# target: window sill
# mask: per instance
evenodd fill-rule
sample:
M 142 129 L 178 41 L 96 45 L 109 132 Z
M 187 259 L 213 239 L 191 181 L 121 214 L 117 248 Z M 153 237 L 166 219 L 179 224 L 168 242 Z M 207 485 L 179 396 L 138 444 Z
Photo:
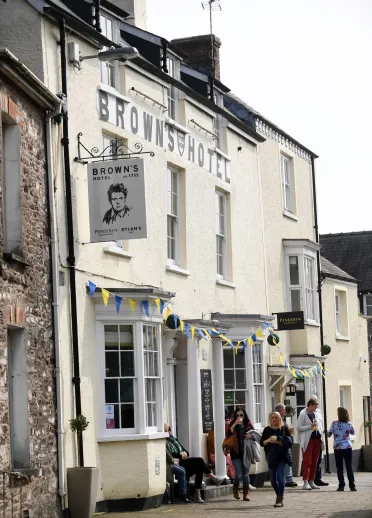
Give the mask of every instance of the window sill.
M 306 325 L 314 327 L 320 327 L 320 324 L 316 322 L 312 321 L 305 320 L 305 325 Z
M 214 149 L 215 153 L 219 155 L 228 161 L 231 162 L 231 158 L 228 156 L 218 148 L 216 146 Z
M 343 341 L 350 341 L 350 338 L 347 336 L 342 335 L 338 334 L 336 334 L 335 337 L 336 340 Z
M 172 119 L 168 117 L 166 118 L 165 119 L 165 123 L 181 131 L 186 134 L 189 134 L 189 130 L 184 126 L 178 123 Z
M 115 96 L 116 97 L 121 99 L 128 104 L 132 102 L 129 98 L 121 94 L 116 88 L 109 85 L 103 84 L 105 83 L 100 83 L 99 87 L 97 88 L 100 90 Z
M 292 220 L 297 221 L 298 221 L 298 217 L 296 216 L 292 213 L 284 209 L 283 210 L 283 216 L 284 216 Z
M 174 264 L 170 264 L 166 265 L 166 271 L 170 271 L 169 272 L 178 274 L 184 276 L 190 276 L 190 271 L 183 269 L 178 266 Z
M 17 263 L 28 267 L 32 266 L 32 263 L 22 256 L 14 252 L 10 252 L 8 253 L 4 253 L 4 259 L 9 262 L 13 263 Z
M 165 432 L 156 432 L 152 433 L 144 434 L 122 435 L 99 436 L 97 439 L 97 443 L 112 442 L 136 441 L 153 440 L 164 439 L 170 436 Z
M 104 248 L 105 253 L 114 255 L 130 259 L 134 257 L 134 254 L 121 248 L 121 247 L 113 245 L 109 245 Z
M 230 282 L 223 279 L 216 279 L 216 284 L 226 287 L 228 287 L 234 289 L 236 288 L 236 286 L 235 284 Z
M 41 477 L 42 475 L 42 469 L 40 468 L 22 468 L 18 469 L 14 468 L 8 473 L 11 475 L 15 477 L 28 477 L 28 478 L 32 476 L 37 477 Z

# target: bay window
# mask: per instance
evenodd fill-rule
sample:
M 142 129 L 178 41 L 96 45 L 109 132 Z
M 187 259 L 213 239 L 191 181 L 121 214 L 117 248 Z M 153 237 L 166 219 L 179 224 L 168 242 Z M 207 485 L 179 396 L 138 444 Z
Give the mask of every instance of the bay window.
M 284 240 L 285 264 L 287 282 L 288 306 L 288 311 L 303 311 L 306 323 L 318 323 L 317 279 L 317 259 L 316 252 L 318 245 L 307 240 Z M 301 246 L 302 242 L 305 245 Z

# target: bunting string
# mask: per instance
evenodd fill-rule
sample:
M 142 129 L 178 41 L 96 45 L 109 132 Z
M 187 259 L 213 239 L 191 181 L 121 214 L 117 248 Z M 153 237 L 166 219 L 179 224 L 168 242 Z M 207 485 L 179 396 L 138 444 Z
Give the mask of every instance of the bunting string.
M 223 346 L 229 346 L 237 354 L 245 349 L 248 345 L 254 346 L 265 338 L 265 331 L 271 335 L 272 342 L 279 352 L 279 361 L 281 366 L 289 371 L 294 378 L 301 379 L 309 378 L 317 375 L 321 375 L 325 378 L 324 370 L 320 361 L 310 368 L 305 369 L 301 369 L 290 364 L 275 338 L 274 330 L 270 322 L 262 322 L 255 332 L 244 339 L 237 341 L 232 340 L 226 336 L 223 332 L 219 332 L 214 328 L 197 327 L 189 324 L 174 314 L 166 302 L 160 298 L 155 298 L 138 301 L 133 299 L 122 297 L 105 289 L 101 288 L 101 293 L 104 305 L 108 305 L 110 297 L 114 297 L 117 314 L 120 312 L 122 301 L 127 300 L 134 315 L 137 307 L 137 302 L 140 302 L 142 310 L 148 319 L 150 315 L 150 304 L 154 302 L 159 313 L 166 320 L 173 315 L 174 323 L 174 329 L 180 328 L 181 333 L 194 340 L 196 334 L 201 338 L 207 340 L 214 338 L 221 338 Z M 98 286 L 93 282 L 88 280 L 89 296 L 93 297 Z

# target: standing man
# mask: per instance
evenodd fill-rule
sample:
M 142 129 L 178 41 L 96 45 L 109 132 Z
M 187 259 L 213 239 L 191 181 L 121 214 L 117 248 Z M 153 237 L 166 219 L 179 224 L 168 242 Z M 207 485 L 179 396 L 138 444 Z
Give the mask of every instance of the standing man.
M 319 487 L 324 486 L 329 486 L 329 483 L 325 482 L 321 479 L 321 467 L 322 455 L 322 451 L 321 449 L 317 465 L 317 468 L 314 483 L 315 481 L 315 485 Z M 315 412 L 316 417 L 319 413 L 322 418 L 321 410 L 320 412 L 319 406 L 318 406 Z M 319 401 L 316 395 L 311 395 L 310 398 L 315 400 L 319 402 Z
M 284 472 L 285 480 L 285 486 L 288 487 L 295 487 L 298 485 L 293 479 L 293 475 L 292 468 L 293 467 L 286 463 Z M 275 406 L 275 410 L 277 413 L 278 411 L 281 416 L 284 423 L 284 425 L 288 430 L 292 437 L 294 434 L 294 428 L 292 424 L 291 425 L 287 425 L 285 416 L 286 412 L 285 405 L 282 403 L 280 403 Z

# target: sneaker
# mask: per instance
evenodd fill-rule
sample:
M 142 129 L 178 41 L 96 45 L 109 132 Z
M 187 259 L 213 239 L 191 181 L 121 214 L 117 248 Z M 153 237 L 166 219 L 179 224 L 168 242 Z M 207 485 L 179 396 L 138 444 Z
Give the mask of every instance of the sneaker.
M 309 484 L 312 490 L 319 489 L 321 489 L 316 485 L 315 485 L 314 481 L 309 481 Z
M 357 491 L 356 487 L 354 487 L 356 486 L 352 487 L 351 486 L 350 491 Z
M 285 487 L 296 487 L 299 485 L 294 481 L 289 482 L 285 483 Z
M 250 484 L 249 485 L 249 489 L 252 490 L 256 490 L 256 487 L 255 487 Z
M 322 486 L 329 486 L 329 483 L 325 482 L 321 480 L 314 480 L 314 482 L 317 486 L 321 487 Z
M 337 489 L 337 491 L 341 492 L 344 491 L 344 487 L 343 486 L 339 486 Z
M 312 488 L 310 486 L 308 481 L 304 481 L 303 488 L 305 490 L 311 490 Z

